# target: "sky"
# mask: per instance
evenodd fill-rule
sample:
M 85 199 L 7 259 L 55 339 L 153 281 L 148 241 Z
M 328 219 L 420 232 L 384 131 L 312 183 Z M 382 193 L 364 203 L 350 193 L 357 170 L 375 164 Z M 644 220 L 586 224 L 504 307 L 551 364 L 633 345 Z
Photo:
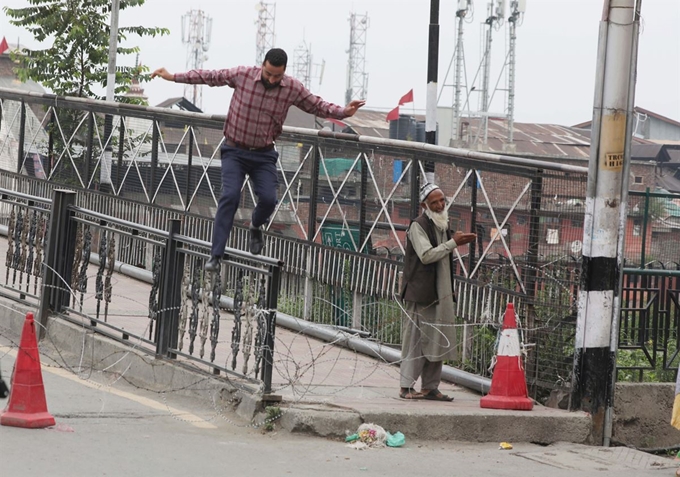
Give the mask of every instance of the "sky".
M 322 82 L 313 81 L 309 89 L 329 101 L 344 105 L 350 28 L 349 17 L 352 12 L 369 15 L 369 25 L 366 37 L 366 71 L 368 75 L 367 108 L 388 111 L 396 106 L 401 96 L 414 89 L 414 103 L 403 107 L 402 112 L 424 112 L 426 98 L 427 58 L 430 0 L 268 0 L 275 5 L 275 46 L 285 49 L 289 56 L 288 73 L 292 72 L 294 51 L 304 40 L 311 49 L 314 64 L 325 62 Z M 604 0 L 527 0 L 527 10 L 517 32 L 515 121 L 571 125 L 591 119 L 594 87 L 598 31 Z M 170 29 L 170 36 L 152 38 L 130 37 L 123 45 L 141 47 L 140 61 L 152 70 L 163 66 L 173 73 L 187 70 L 187 48 L 182 42 L 181 18 L 192 8 L 202 10 L 214 20 L 204 69 L 216 69 L 255 64 L 257 0 L 147 0 L 143 6 L 121 10 L 120 25 L 162 26 Z M 640 34 L 636 105 L 680 122 L 680 0 L 642 0 L 643 27 Z M 451 106 L 453 101 L 452 72 L 446 73 L 454 53 L 456 33 L 455 8 L 458 0 L 440 0 L 439 106 Z M 474 13 L 464 26 L 465 66 L 468 86 L 480 85 L 480 79 L 473 81 L 480 63 L 484 21 L 489 0 L 473 0 Z M 491 85 L 499 84 L 490 111 L 502 113 L 505 109 L 507 76 L 503 67 L 509 37 L 504 23 L 493 34 Z M 151 106 L 184 93 L 184 86 L 156 79 L 143 85 Z M 206 113 L 226 114 L 231 94 L 229 87 L 214 88 L 204 87 L 202 107 Z M 26 30 L 12 26 L 4 12 L 0 12 L 0 34 L 31 48 L 39 46 Z M 15 8 L 28 5 L 26 0 L 3 0 L 1 4 Z M 118 58 L 118 65 L 134 65 L 134 57 Z M 476 109 L 479 98 L 474 92 L 470 97 L 471 109 Z

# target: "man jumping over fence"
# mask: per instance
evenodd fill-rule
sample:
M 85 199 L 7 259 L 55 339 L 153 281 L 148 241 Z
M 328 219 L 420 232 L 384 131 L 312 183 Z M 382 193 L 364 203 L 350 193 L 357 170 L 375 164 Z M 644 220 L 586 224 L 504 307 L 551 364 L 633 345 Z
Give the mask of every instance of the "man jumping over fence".
M 211 272 L 218 271 L 231 230 L 246 174 L 251 178 L 258 201 L 251 218 L 249 250 L 253 254 L 260 254 L 264 245 L 261 227 L 275 210 L 278 175 L 276 166 L 278 154 L 275 148 L 275 141 L 282 132 L 283 124 L 290 107 L 294 105 L 306 112 L 319 117 L 341 119 L 352 116 L 366 103 L 361 100 L 354 100 L 344 107 L 328 102 L 309 92 L 301 82 L 285 74 L 288 57 L 283 49 L 275 48 L 268 51 L 261 66 L 246 66 L 217 70 L 193 70 L 186 73 L 171 74 L 164 68 L 157 69 L 151 76 L 178 83 L 205 84 L 212 86 L 228 86 L 235 89 L 224 128 L 225 140 L 221 147 L 221 158 L 222 192 L 215 219 L 210 260 L 206 263 L 205 270 Z

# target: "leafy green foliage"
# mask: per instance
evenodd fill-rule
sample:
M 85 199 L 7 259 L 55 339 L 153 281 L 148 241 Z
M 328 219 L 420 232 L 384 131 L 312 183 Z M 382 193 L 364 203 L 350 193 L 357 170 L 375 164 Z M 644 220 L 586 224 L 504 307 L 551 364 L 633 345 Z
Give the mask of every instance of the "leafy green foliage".
M 57 95 L 102 99 L 93 92 L 94 87 L 106 88 L 110 27 L 111 0 L 27 0 L 30 6 L 22 8 L 3 8 L 13 25 L 25 28 L 38 41 L 47 45 L 44 49 L 25 49 L 14 54 L 14 60 L 19 62 L 18 75 L 22 81 L 33 80 L 48 88 Z M 119 28 L 117 55 L 122 56 L 138 53 L 140 48 L 120 46 L 130 35 L 149 36 L 165 35 L 169 33 L 168 29 L 155 27 L 130 26 Z M 116 74 L 116 101 L 124 101 L 122 95 L 128 91 L 133 78 L 137 77 L 141 81 L 148 81 L 148 67 L 118 67 Z M 146 0 L 120 0 L 120 11 L 132 7 L 142 6 Z
M 266 418 L 265 421 L 264 430 L 268 432 L 275 430 L 275 426 L 274 422 L 282 417 L 282 412 L 280 408 L 276 406 L 267 406 L 265 409 Z
M 664 363 L 664 349 L 658 349 L 654 350 L 654 341 L 650 340 L 645 343 L 647 349 L 656 359 L 653 365 L 642 349 L 619 349 L 617 353 L 617 380 L 620 382 L 663 382 L 670 383 L 675 382 L 677 366 L 672 363 Z M 669 339 L 665 347 L 665 351 L 668 356 L 673 356 L 677 348 L 676 339 Z

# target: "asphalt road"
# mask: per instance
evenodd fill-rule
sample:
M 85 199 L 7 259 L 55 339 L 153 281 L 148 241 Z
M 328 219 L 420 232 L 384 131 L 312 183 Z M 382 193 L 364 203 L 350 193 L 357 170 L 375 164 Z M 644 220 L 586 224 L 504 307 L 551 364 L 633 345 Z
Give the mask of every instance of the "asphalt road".
M 32 430 L 0 426 L 0 476 L 202 476 L 206 475 L 239 476 L 261 475 L 278 476 L 477 476 L 486 475 L 516 477 L 546 476 L 555 477 L 591 476 L 644 477 L 672 476 L 677 465 L 671 460 L 621 448 L 606 449 L 568 444 L 560 444 L 544 447 L 523 443 L 513 443 L 513 450 L 499 450 L 499 443 L 478 443 L 414 441 L 407 434 L 405 447 L 362 450 L 351 449 L 341 441 L 255 428 L 227 411 L 219 410 L 207 399 L 170 394 L 160 394 L 133 387 L 118 377 L 104 377 L 100 374 L 63 368 L 54 363 L 44 363 L 43 376 L 49 410 L 58 422 L 54 428 Z M 0 336 L 0 360 L 5 377 L 9 378 L 17 350 Z

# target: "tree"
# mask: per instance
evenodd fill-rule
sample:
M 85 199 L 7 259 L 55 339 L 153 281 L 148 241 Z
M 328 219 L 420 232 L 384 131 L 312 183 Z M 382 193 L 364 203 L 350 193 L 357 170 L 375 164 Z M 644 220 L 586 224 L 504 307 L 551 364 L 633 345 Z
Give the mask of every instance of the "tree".
M 38 42 L 53 44 L 43 49 L 24 49 L 14 57 L 20 62 L 17 71 L 20 81 L 31 79 L 43 85 L 58 95 L 103 99 L 92 91 L 97 87 L 106 88 L 110 26 L 111 0 L 26 0 L 31 6 L 23 8 L 3 8 L 13 25 L 22 27 L 29 31 Z M 139 52 L 138 46 L 126 47 L 120 46 L 130 34 L 152 37 L 169 34 L 169 29 L 155 27 L 130 26 L 118 28 L 118 57 Z M 128 91 L 133 77 L 137 77 L 140 81 L 148 80 L 148 67 L 118 67 L 116 75 L 116 94 L 121 95 Z M 120 0 L 120 10 L 144 5 L 145 0 Z M 116 100 L 124 101 L 120 95 Z

